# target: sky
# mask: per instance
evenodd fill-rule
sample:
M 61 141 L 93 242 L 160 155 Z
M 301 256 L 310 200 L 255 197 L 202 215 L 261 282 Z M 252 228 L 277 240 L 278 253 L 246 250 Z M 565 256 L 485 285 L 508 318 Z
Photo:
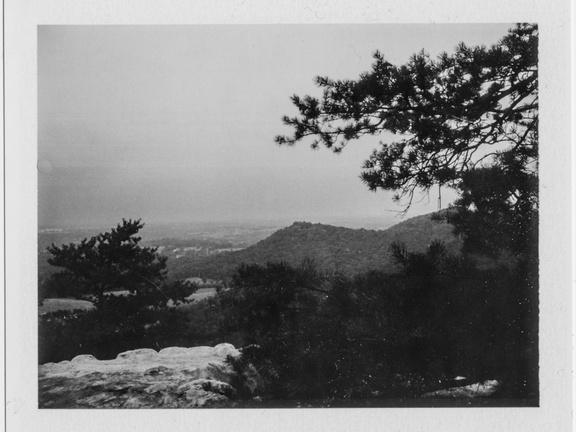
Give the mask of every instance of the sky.
M 292 131 L 281 123 L 282 116 L 297 114 L 290 100 L 291 94 L 322 96 L 312 79 L 319 75 L 339 79 L 354 79 L 371 68 L 373 51 L 379 50 L 390 63 L 401 64 L 423 48 L 433 56 L 452 50 L 461 40 L 470 45 L 491 45 L 505 35 L 510 24 L 363 25 L 203 25 L 177 26 L 38 26 L 38 213 L 39 227 L 94 226 L 113 226 L 123 218 L 140 218 L 146 223 L 214 221 L 303 220 L 328 223 L 337 219 L 390 217 L 403 208 L 392 202 L 392 192 L 370 192 L 360 179 L 361 166 L 381 140 L 387 142 L 394 138 L 387 134 L 351 142 L 340 155 L 323 148 L 312 151 L 306 141 L 289 148 L 274 144 L 274 136 Z M 437 210 L 437 189 L 411 207 L 408 217 Z M 442 191 L 443 207 L 454 198 L 454 192 Z

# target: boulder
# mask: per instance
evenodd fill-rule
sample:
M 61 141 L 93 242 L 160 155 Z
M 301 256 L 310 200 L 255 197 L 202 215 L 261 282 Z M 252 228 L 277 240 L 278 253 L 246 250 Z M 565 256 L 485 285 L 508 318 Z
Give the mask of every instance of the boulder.
M 214 347 L 202 347 L 184 348 L 176 347 L 166 348 L 158 352 L 152 349 L 139 349 L 121 353 L 113 360 L 99 360 L 90 355 L 80 355 L 69 361 L 39 365 L 39 408 L 178 408 L 201 407 L 227 407 L 233 405 L 232 400 L 239 389 L 232 388 L 231 383 L 234 379 L 234 373 L 231 366 L 226 363 L 227 356 L 240 357 L 242 353 L 230 344 L 220 344 Z M 256 391 L 260 382 L 255 371 L 249 370 L 247 374 L 251 379 L 248 387 L 250 391 Z
M 468 398 L 487 397 L 491 396 L 499 389 L 500 383 L 495 380 L 487 380 L 487 381 L 475 383 L 470 385 L 453 387 L 432 392 L 427 393 L 422 396 L 425 398 Z

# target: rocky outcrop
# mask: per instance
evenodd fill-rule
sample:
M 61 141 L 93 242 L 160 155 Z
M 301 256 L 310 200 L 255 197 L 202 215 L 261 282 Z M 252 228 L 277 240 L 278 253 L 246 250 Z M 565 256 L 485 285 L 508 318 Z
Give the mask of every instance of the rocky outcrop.
M 121 353 L 113 360 L 98 360 L 90 355 L 80 355 L 69 361 L 39 365 L 39 408 L 178 408 L 201 407 L 224 407 L 232 405 L 232 400 L 239 390 L 233 387 L 234 375 L 232 368 L 226 361 L 227 356 L 238 358 L 242 353 L 230 344 L 221 344 L 214 347 L 202 347 L 184 348 L 176 347 L 166 348 L 158 352 L 152 349 L 140 349 Z M 261 385 L 261 380 L 254 369 L 243 372 L 243 391 L 256 391 Z
M 500 384 L 497 380 L 488 380 L 487 381 L 475 383 L 470 385 L 464 386 L 453 387 L 432 392 L 427 393 L 422 396 L 425 398 L 469 398 L 486 397 L 491 396 L 498 391 Z

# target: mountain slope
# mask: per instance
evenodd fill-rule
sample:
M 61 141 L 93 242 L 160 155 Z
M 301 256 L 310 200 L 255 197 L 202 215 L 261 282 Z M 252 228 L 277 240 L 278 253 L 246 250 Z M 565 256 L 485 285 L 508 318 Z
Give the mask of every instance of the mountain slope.
M 374 269 L 390 271 L 396 269 L 390 258 L 389 245 L 395 241 L 403 242 L 410 251 L 423 251 L 432 240 L 442 240 L 450 251 L 459 250 L 461 242 L 452 235 L 452 227 L 444 221 L 434 221 L 429 214 L 409 219 L 382 231 L 336 227 L 328 225 L 297 222 L 290 226 L 277 231 L 267 238 L 252 246 L 240 251 L 226 253 L 193 262 L 182 261 L 169 263 L 173 277 L 186 277 L 197 276 L 213 278 L 226 278 L 232 275 L 236 267 L 242 263 L 257 263 L 262 264 L 268 261 L 284 261 L 296 265 L 306 258 L 313 259 L 321 270 L 339 270 L 351 275 Z

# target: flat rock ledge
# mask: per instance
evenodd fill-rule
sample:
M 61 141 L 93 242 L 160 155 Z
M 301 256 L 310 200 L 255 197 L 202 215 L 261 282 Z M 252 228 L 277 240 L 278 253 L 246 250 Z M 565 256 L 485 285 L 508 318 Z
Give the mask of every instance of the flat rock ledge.
M 172 347 L 163 349 L 158 352 L 152 349 L 139 349 L 121 353 L 113 360 L 99 360 L 90 355 L 80 355 L 71 360 L 57 363 L 49 363 L 39 366 L 39 408 L 180 408 L 203 407 L 228 407 L 233 405 L 232 400 L 237 391 L 231 384 L 234 374 L 232 369 L 225 361 L 227 356 L 238 357 L 242 352 L 230 344 L 223 343 L 213 347 L 204 346 L 188 348 Z M 262 383 L 255 370 L 245 375 L 244 385 L 254 392 Z
M 488 397 L 493 395 L 500 387 L 500 383 L 495 380 L 487 380 L 487 381 L 475 383 L 470 385 L 450 388 L 427 393 L 422 396 L 425 398 L 469 398 Z

